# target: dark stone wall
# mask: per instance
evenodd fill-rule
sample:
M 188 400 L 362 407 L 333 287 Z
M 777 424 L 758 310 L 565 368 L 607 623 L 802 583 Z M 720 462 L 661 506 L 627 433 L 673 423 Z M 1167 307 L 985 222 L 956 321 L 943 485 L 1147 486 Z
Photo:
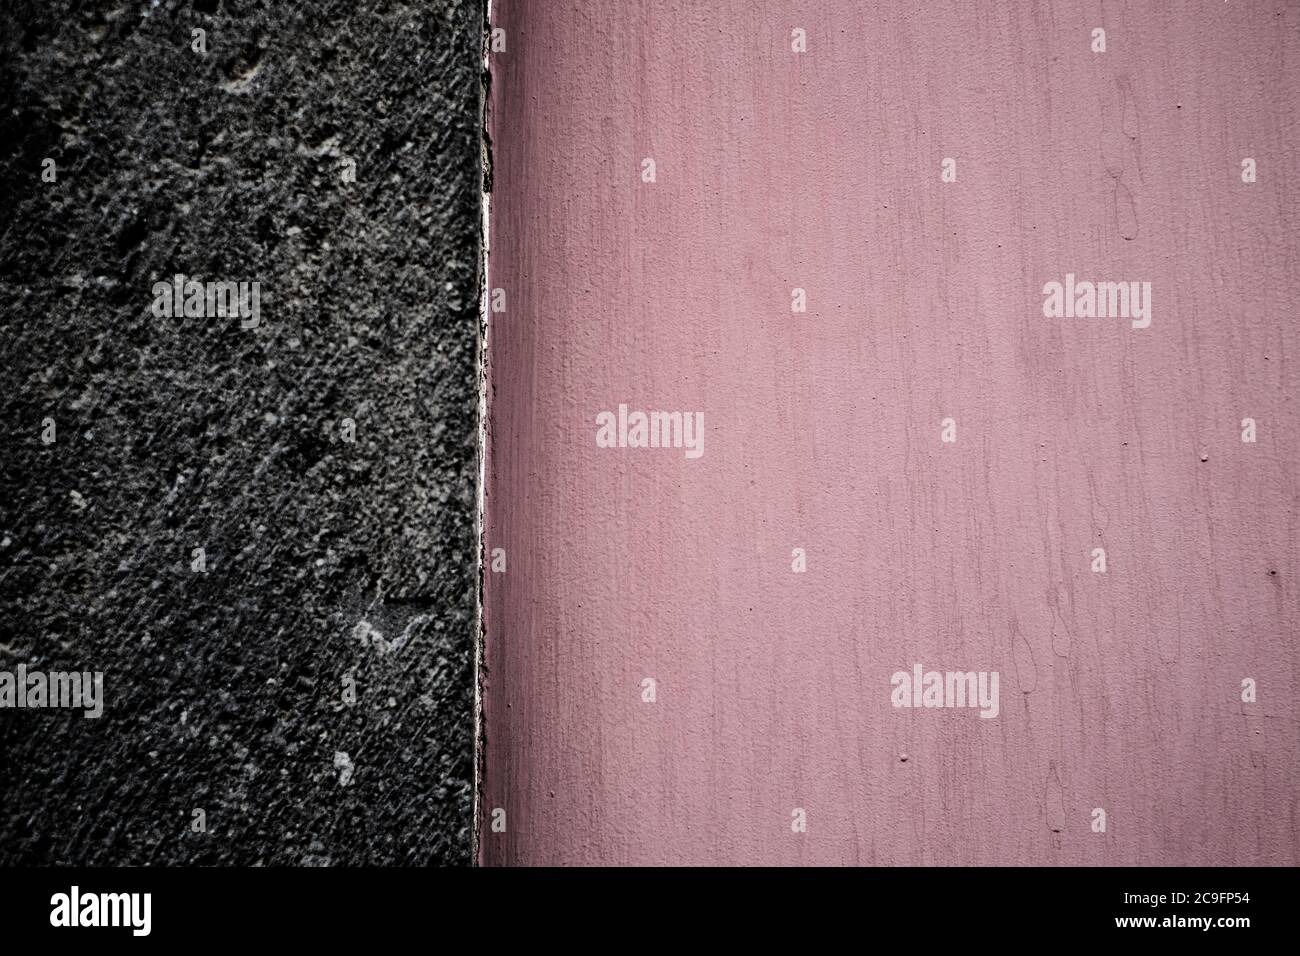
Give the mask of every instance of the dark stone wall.
M 67 710 L 0 710 L 0 864 L 469 864 L 473 775 L 472 661 L 475 618 L 481 39 L 484 12 L 475 0 L 318 0 L 7 1 L 0 8 L 0 385 L 4 432 L 0 469 L 0 669 L 104 671 L 105 712 L 98 721 Z M 245 330 L 237 318 L 156 318 L 152 285 L 179 273 L 203 280 L 260 281 L 260 327 Z M 194 28 L 206 31 L 206 54 L 192 50 Z M 43 159 L 55 160 L 56 182 L 42 181 Z M 204 548 L 206 571 L 193 570 L 195 548 Z M 355 442 L 344 441 L 343 419 L 355 421 Z M 55 421 L 54 442 L 43 442 L 44 420 Z

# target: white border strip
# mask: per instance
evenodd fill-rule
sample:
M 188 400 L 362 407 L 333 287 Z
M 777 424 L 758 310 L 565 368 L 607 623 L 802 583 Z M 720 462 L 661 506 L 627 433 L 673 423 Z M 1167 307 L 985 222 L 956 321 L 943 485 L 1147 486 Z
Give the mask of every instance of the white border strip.
M 483 735 L 481 668 L 485 647 L 483 624 L 483 597 L 485 582 L 485 502 L 487 390 L 490 285 L 488 275 L 490 239 L 490 195 L 485 189 L 487 102 L 482 76 L 479 82 L 480 152 L 480 195 L 482 212 L 480 266 L 481 277 L 478 340 L 478 466 L 475 529 L 477 545 L 477 575 L 475 607 L 473 661 L 474 711 L 473 763 L 474 767 L 471 833 L 471 866 L 479 865 L 480 796 L 484 755 L 482 751 Z M 489 60 L 492 2 L 487 0 L 484 21 L 480 26 L 483 74 L 489 72 Z

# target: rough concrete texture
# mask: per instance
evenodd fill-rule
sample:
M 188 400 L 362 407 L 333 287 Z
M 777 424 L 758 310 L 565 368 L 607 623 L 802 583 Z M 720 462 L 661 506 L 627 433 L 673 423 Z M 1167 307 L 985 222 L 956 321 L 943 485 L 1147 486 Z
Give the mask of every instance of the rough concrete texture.
M 0 14 L 0 303 L 4 312 L 0 668 L 103 670 L 106 710 L 98 721 L 65 711 L 0 711 L 0 863 L 225 864 L 468 863 L 473 778 L 472 656 L 476 577 L 475 514 L 481 6 L 473 2 L 48 2 L 6 3 Z M 153 282 L 175 275 L 262 283 L 261 328 L 219 318 L 157 319 L 151 312 Z M 43 158 L 56 160 L 57 182 L 41 181 Z M 206 549 L 206 573 L 192 571 L 193 548 Z M 206 31 L 206 55 L 192 50 L 194 28 Z M 44 419 L 56 421 L 55 442 L 41 442 Z M 356 421 L 355 443 L 343 441 L 342 419 Z M 343 703 L 347 676 L 355 681 L 356 704 Z M 356 162 L 356 183 L 343 181 L 348 159 Z
M 491 55 L 493 168 L 490 287 L 505 289 L 508 311 L 492 317 L 485 539 L 509 554 L 508 572 L 486 574 L 482 861 L 495 864 L 1295 864 L 1300 861 L 1298 441 L 1300 252 L 1297 211 L 1300 6 L 1293 2 L 836 2 L 502 0 L 491 7 L 508 47 Z M 1073 273 L 1082 281 L 1151 282 L 1150 321 L 1045 316 L 1043 286 Z M 602 442 L 597 415 L 628 409 L 703 414 L 703 453 Z M 896 706 L 894 675 L 998 672 L 1001 709 Z M 1243 156 L 1257 161 L 1257 181 L 1243 181 Z M 1093 29 L 1106 29 L 1107 51 L 1094 53 Z

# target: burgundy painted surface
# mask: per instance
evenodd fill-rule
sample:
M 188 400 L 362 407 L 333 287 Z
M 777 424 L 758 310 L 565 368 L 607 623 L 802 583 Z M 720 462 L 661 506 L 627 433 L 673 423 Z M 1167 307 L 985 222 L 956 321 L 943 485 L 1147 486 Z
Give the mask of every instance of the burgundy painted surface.
M 508 43 L 491 57 L 493 173 L 489 286 L 506 290 L 507 311 L 491 315 L 484 549 L 505 548 L 508 571 L 485 574 L 484 765 L 480 854 L 484 864 L 652 863 L 1001 864 L 1293 864 L 1299 861 L 1297 501 L 1300 263 L 1297 209 L 1300 6 L 1287 2 L 1034 3 L 495 2 L 492 17 Z M 1151 282 L 1152 323 L 1043 317 L 1043 283 L 1084 278 Z M 1000 672 L 1000 713 L 891 707 L 891 674 L 925 669 Z M 629 408 L 704 412 L 705 450 L 596 447 L 596 415 Z M 791 314 L 791 288 L 807 290 L 807 314 Z M 807 30 L 807 53 L 791 52 L 792 28 Z M 1242 183 L 1242 158 L 1257 160 L 1258 182 Z M 1107 52 L 1091 52 L 1092 28 L 1106 28 Z M 957 159 L 957 181 L 940 182 L 943 158 Z M 792 573 L 792 548 L 806 549 L 807 572 Z M 1257 442 L 1240 441 L 1244 417 L 1257 421 Z M 952 417 L 958 441 L 941 443 L 941 420 Z M 1258 681 L 1258 701 L 1241 701 L 1245 677 Z M 642 702 L 642 678 L 656 679 L 656 702 Z M 1093 808 L 1107 811 L 1107 832 L 1092 832 Z M 1106 549 L 1107 573 L 1091 572 L 1096 547 Z M 807 832 L 792 832 L 794 809 L 806 810 Z M 656 160 L 656 182 L 641 181 L 645 157 Z

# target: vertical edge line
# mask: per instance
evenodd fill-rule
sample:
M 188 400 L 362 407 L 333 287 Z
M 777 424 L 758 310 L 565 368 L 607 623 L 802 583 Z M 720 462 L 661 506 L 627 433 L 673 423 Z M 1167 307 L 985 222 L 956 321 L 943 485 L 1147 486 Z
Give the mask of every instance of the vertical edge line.
M 486 0 L 479 28 L 482 62 L 478 90 L 478 112 L 480 140 L 479 181 L 481 214 L 479 267 L 480 279 L 477 340 L 478 410 L 478 468 L 475 525 L 477 544 L 477 578 L 475 589 L 473 668 L 474 770 L 471 833 L 471 867 L 480 865 L 481 807 L 485 759 L 485 729 L 483 719 L 482 686 L 485 639 L 483 603 L 485 580 L 485 492 L 487 415 L 488 333 L 490 289 L 488 274 L 490 215 L 491 141 L 487 126 L 487 115 L 490 83 L 489 60 L 491 21 L 491 0 Z

